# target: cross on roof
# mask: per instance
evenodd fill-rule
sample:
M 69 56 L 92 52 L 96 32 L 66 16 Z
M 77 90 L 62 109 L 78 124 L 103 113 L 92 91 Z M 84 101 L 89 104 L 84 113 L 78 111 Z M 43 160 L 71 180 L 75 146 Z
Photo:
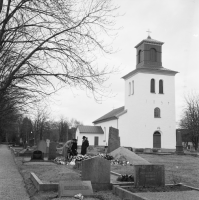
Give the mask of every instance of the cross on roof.
M 145 32 L 148 32 L 148 38 L 150 38 L 150 34 L 151 32 L 149 28 L 148 31 Z

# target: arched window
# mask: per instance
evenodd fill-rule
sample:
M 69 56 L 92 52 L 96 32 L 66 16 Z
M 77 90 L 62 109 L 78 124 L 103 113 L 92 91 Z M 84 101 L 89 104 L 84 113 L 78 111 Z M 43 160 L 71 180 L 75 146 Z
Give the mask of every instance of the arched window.
M 159 80 L 159 93 L 162 94 L 163 94 L 163 80 Z
M 131 95 L 131 82 L 129 82 L 129 95 Z
M 150 91 L 151 93 L 155 93 L 155 80 L 153 79 L 151 79 Z
M 160 110 L 157 106 L 154 110 L 154 118 L 160 118 Z
M 150 61 L 156 62 L 157 58 L 156 60 L 156 51 L 153 47 L 151 50 L 150 48 Z
M 132 81 L 132 96 L 134 93 L 134 81 Z
M 141 50 L 139 50 L 138 57 L 138 63 L 142 62 L 141 61 Z

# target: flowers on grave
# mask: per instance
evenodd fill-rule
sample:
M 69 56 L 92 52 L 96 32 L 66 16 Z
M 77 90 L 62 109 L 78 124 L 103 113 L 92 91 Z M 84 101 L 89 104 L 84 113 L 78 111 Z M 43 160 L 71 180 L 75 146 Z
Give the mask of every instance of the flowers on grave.
M 130 161 L 124 161 L 116 159 L 117 160 L 111 160 L 111 165 L 121 165 L 125 166 L 131 163 L 128 162 Z
M 75 161 L 81 161 L 86 160 L 92 158 L 91 156 L 87 155 L 78 155 L 74 157 Z
M 78 194 L 73 197 L 76 198 L 80 200 L 83 200 L 84 197 L 83 196 L 81 193 Z
M 125 174 L 120 176 L 117 178 L 117 181 L 124 182 L 134 182 L 134 176 L 132 174 L 130 175 Z
M 66 164 L 65 159 L 64 157 L 57 157 L 54 159 L 54 163 L 55 161 L 58 165 L 59 164 L 65 165 Z
M 97 155 L 105 159 L 109 160 L 113 160 L 114 158 L 114 157 L 108 154 L 99 154 Z

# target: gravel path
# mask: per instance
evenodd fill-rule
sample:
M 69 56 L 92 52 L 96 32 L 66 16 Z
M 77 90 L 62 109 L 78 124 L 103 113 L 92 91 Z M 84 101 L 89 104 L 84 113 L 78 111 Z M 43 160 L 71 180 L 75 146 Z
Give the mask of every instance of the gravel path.
M 13 158 L 12 154 L 7 145 L 0 145 L 0 199 L 3 200 L 29 200 L 29 197 L 26 191 L 22 176 L 21 175 L 18 170 Z

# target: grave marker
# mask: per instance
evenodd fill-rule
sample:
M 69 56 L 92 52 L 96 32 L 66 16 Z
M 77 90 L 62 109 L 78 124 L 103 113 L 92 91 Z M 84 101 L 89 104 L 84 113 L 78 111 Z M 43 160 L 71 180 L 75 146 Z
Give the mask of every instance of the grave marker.
M 43 155 L 42 151 L 37 150 L 33 152 L 31 158 L 31 160 L 43 160 L 44 158 L 44 153 Z
M 107 153 L 109 153 L 120 147 L 120 143 L 119 130 L 115 128 L 111 127 L 109 129 L 109 133 L 108 148 Z
M 144 186 L 165 186 L 165 172 L 164 165 L 134 165 L 134 181 L 135 187 Z
M 92 186 L 90 181 L 60 181 L 59 183 L 59 187 L 58 191 L 59 197 L 62 197 L 73 196 L 80 193 L 84 196 L 88 195 L 92 195 L 93 193 L 93 191 Z
M 110 189 L 111 185 L 110 184 L 110 161 L 103 158 L 97 157 L 96 157 L 82 161 L 82 179 L 83 181 L 88 180 L 90 180 L 92 184 L 93 189 L 98 190 L 106 190 Z
M 176 135 L 176 154 L 181 155 L 185 154 L 184 153 L 183 147 L 182 144 L 182 134 L 180 130 L 177 130 Z
M 55 142 L 50 142 L 49 149 L 49 154 L 48 159 L 51 160 L 55 159 L 56 157 L 56 151 L 57 143 Z
M 39 141 L 37 149 L 43 152 L 44 153 L 46 153 L 47 146 L 46 141 L 42 140 L 40 141 Z

